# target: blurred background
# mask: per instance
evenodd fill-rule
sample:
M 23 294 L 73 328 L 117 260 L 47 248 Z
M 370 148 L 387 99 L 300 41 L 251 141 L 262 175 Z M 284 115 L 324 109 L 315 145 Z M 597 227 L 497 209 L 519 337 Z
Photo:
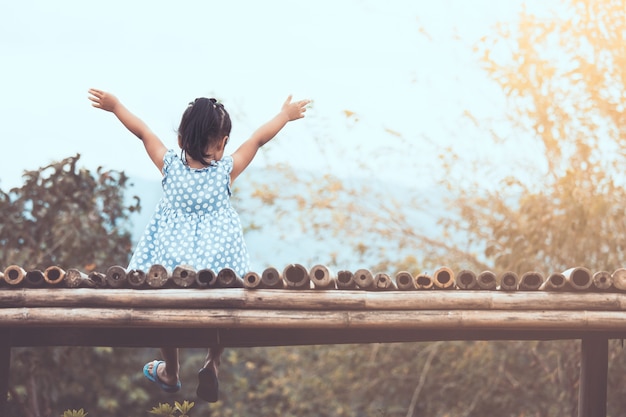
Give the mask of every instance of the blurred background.
M 200 95 L 220 98 L 233 117 L 231 152 L 261 124 L 275 114 L 288 94 L 314 100 L 305 119 L 289 124 L 260 154 L 235 184 L 234 202 L 244 222 L 253 270 L 290 263 L 324 264 L 336 270 L 364 268 L 393 274 L 398 271 L 427 272 L 444 265 L 456 269 L 553 273 L 575 266 L 611 271 L 623 266 L 626 230 L 622 210 L 626 200 L 622 170 L 625 161 L 626 3 L 622 0 L 379 2 L 362 0 L 304 2 L 118 1 L 99 3 L 64 0 L 53 2 L 27 0 L 0 4 L 0 49 L 3 58 L 0 109 L 3 157 L 0 166 L 0 268 L 16 263 L 28 269 L 52 265 L 102 271 L 111 265 L 125 265 L 160 195 L 160 177 L 139 143 L 112 115 L 90 107 L 86 89 L 94 87 L 112 91 L 171 147 L 176 147 L 176 127 L 187 103 Z M 462 342 L 237 349 L 227 350 L 222 373 L 222 401 L 215 405 L 197 404 L 190 415 L 377 416 L 521 416 L 576 415 L 579 344 L 575 341 L 554 342 Z M 141 365 L 158 353 L 154 350 L 99 348 L 13 349 L 10 410 L 14 416 L 55 416 L 70 408 L 83 408 L 94 416 L 144 415 L 160 402 L 194 398 L 195 375 L 205 352 L 183 351 L 183 392 L 167 398 L 142 379 Z M 617 417 L 624 408 L 624 354 L 618 341 L 610 346 L 609 414 Z

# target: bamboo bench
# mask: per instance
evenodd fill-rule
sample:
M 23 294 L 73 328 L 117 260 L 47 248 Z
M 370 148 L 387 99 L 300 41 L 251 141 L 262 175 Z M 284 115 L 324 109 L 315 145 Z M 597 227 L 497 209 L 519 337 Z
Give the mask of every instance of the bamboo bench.
M 0 392 L 7 393 L 11 347 L 30 346 L 200 347 L 218 344 L 227 347 L 275 346 L 321 344 L 401 342 L 454 340 L 581 340 L 581 372 L 579 399 L 579 416 L 590 417 L 606 416 L 608 357 L 608 339 L 626 339 L 626 293 L 617 288 L 611 274 L 611 285 L 604 288 L 588 286 L 586 292 L 576 288 L 586 277 L 593 282 L 593 276 L 587 271 L 573 283 L 571 275 L 565 277 L 565 285 L 557 291 L 547 291 L 543 277 L 535 290 L 520 290 L 522 281 L 516 282 L 514 290 L 468 288 L 452 271 L 446 270 L 447 277 L 429 277 L 455 283 L 445 287 L 453 291 L 419 290 L 417 284 L 400 290 L 404 285 L 398 274 L 393 284 L 384 288 L 358 285 L 342 290 L 334 277 L 324 291 L 314 285 L 328 273 L 316 274 L 314 269 L 304 277 L 301 269 L 283 272 L 281 288 L 262 288 L 262 275 L 252 273 L 227 288 L 220 287 L 216 274 L 214 284 L 219 286 L 191 284 L 186 287 L 175 284 L 174 275 L 168 275 L 159 289 L 148 286 L 141 289 L 107 285 L 106 273 L 99 277 L 101 285 L 74 288 L 42 286 L 35 288 L 9 284 L 16 277 L 6 271 L 0 291 Z M 307 282 L 295 292 L 288 279 Z M 366 277 L 351 277 L 371 283 L 369 274 L 362 272 Z M 7 396 L 1 395 L 0 412 L 4 407 Z M 409 281 L 417 283 L 417 277 L 410 277 Z M 195 271 L 186 271 L 197 278 Z M 118 275 L 117 281 L 126 280 Z M 430 289 L 444 287 L 432 285 Z

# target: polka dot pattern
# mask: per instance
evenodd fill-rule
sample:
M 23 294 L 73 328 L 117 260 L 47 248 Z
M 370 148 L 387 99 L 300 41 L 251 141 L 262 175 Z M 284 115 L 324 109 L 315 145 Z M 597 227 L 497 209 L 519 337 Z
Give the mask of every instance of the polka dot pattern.
M 169 150 L 164 157 L 163 180 L 163 195 L 131 258 L 128 269 L 139 269 L 147 272 L 152 265 L 160 264 L 172 271 L 177 265 L 188 265 L 197 270 L 209 268 L 216 272 L 227 267 L 232 269 L 242 276 L 249 271 L 249 257 L 243 236 L 243 232 L 239 216 L 230 203 L 230 173 L 233 167 L 232 156 L 227 156 L 205 168 L 199 169 L 191 168 L 184 164 L 175 150 Z

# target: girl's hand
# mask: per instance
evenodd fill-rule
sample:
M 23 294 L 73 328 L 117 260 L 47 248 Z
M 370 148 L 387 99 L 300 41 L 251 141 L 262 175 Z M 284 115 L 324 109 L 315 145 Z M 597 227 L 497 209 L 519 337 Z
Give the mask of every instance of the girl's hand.
M 90 95 L 88 98 L 93 102 L 91 106 L 98 108 L 108 111 L 113 112 L 115 108 L 119 103 L 119 100 L 112 94 L 105 92 L 101 90 L 91 88 L 88 91 Z
M 282 107 L 282 112 L 286 114 L 289 121 L 297 120 L 298 119 L 303 118 L 306 111 L 306 107 L 312 100 L 302 100 L 295 102 L 291 103 L 292 95 L 289 95 Z

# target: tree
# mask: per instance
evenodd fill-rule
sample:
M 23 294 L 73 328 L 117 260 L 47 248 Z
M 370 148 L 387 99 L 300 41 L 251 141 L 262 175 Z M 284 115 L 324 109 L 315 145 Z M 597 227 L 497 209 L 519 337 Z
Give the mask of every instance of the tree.
M 124 173 L 98 168 L 95 174 L 86 169 L 78 167 L 79 154 L 33 171 L 26 172 L 23 186 L 0 192 L 0 209 L 4 220 L 0 225 L 0 265 L 18 264 L 28 270 L 41 269 L 54 265 L 64 268 L 77 268 L 87 271 L 97 270 L 105 271 L 108 266 L 127 263 L 130 252 L 130 234 L 126 227 L 129 214 L 140 208 L 138 199 L 130 206 L 124 201 L 124 191 L 129 181 Z M 12 350 L 10 415 L 29 417 L 49 416 L 53 412 L 57 415 L 63 410 L 83 407 L 97 415 L 98 410 L 110 410 L 140 403 L 145 409 L 149 397 L 144 391 L 133 389 L 124 372 L 132 358 L 130 351 L 95 348 L 58 347 L 54 348 L 17 348 Z
M 0 265 L 16 264 L 28 269 L 40 269 L 53 265 L 78 268 L 90 272 L 97 269 L 104 270 L 111 265 L 127 263 L 132 247 L 127 222 L 129 214 L 141 208 L 137 199 L 134 205 L 126 205 L 123 191 L 127 186 L 128 178 L 124 173 L 98 168 L 95 175 L 88 170 L 76 167 L 80 157 L 76 155 L 34 171 L 27 171 L 24 175 L 25 180 L 22 187 L 12 189 L 8 192 L 0 191 L 0 209 L 5 220 L 0 224 Z

